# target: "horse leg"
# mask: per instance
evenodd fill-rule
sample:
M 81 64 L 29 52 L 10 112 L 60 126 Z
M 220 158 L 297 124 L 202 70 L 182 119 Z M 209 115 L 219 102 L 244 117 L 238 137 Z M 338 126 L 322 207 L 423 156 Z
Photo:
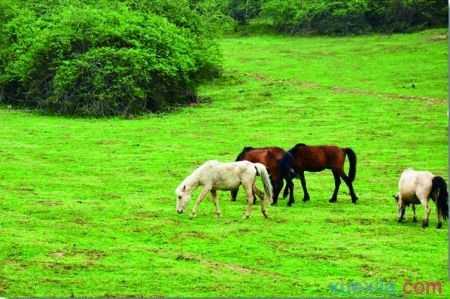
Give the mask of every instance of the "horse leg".
M 307 190 L 306 182 L 305 178 L 304 171 L 303 171 L 299 173 L 299 177 L 301 182 L 302 190 L 303 188 L 304 196 L 303 201 L 305 202 L 310 200 L 310 198 L 309 194 Z
M 438 222 L 437 227 L 438 229 L 442 228 L 442 224 L 443 216 L 441 211 L 436 204 L 437 212 Z
M 287 205 L 290 206 L 295 202 L 293 194 L 294 192 L 294 185 L 292 179 L 290 179 L 290 178 L 286 180 L 287 187 L 289 191 L 289 199 Z
M 265 197 L 265 193 L 260 190 L 254 185 L 253 188 L 253 193 L 257 195 L 260 198 L 261 210 L 262 213 L 265 218 L 268 218 L 267 209 L 266 209 L 268 201 Z
M 253 204 L 256 204 L 257 197 L 254 191 L 253 193 Z
M 402 205 L 398 208 L 398 221 L 399 223 L 403 221 L 404 219 L 405 211 L 405 207 L 406 206 Z
M 211 188 L 205 186 L 203 190 L 202 190 L 195 203 L 191 213 L 191 218 L 193 218 L 197 216 L 197 210 L 199 205 L 204 199 L 209 192 L 210 192 Z
M 236 201 L 238 192 L 239 190 L 239 188 L 237 188 L 232 190 L 231 191 L 231 201 Z
M 283 187 L 283 180 L 278 180 L 274 182 L 273 181 L 273 186 L 274 190 L 273 195 L 273 201 L 272 205 L 276 205 L 276 204 L 278 200 L 279 193 L 280 193 Z
M 253 188 L 251 187 L 252 186 L 244 185 L 247 195 L 247 206 L 246 211 L 243 218 L 247 220 L 250 216 L 253 204 L 254 204 L 254 199 Z
M 353 186 L 353 184 L 349 177 L 345 174 L 343 170 L 342 169 L 338 172 L 340 172 L 340 175 L 346 184 L 349 190 L 352 202 L 352 203 L 356 203 L 358 199 L 357 195 L 355 193 Z
M 426 199 L 421 199 L 422 205 L 424 206 L 425 212 L 423 221 L 422 226 L 424 228 L 428 227 L 429 223 L 429 217 L 431 210 L 428 199 L 424 198 Z
M 211 190 L 211 193 L 214 205 L 215 205 L 215 213 L 217 217 L 221 217 L 222 215 L 219 204 L 219 202 L 216 190 Z
M 332 171 L 334 178 L 335 184 L 335 188 L 331 198 L 329 201 L 331 203 L 333 203 L 337 201 L 337 197 L 339 189 L 341 183 L 340 176 L 339 172 L 337 170 L 333 169 Z
M 416 209 L 415 204 L 412 204 L 413 217 L 413 221 L 414 223 L 417 222 L 416 213 Z

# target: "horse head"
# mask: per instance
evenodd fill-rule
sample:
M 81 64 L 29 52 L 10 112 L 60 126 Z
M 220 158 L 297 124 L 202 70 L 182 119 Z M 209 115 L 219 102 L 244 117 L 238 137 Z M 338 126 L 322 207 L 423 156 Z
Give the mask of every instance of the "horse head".
M 179 214 L 183 213 L 185 208 L 186 208 L 187 203 L 190 201 L 191 197 L 191 192 L 188 191 L 185 184 L 176 189 L 177 202 L 176 203 L 176 210 Z

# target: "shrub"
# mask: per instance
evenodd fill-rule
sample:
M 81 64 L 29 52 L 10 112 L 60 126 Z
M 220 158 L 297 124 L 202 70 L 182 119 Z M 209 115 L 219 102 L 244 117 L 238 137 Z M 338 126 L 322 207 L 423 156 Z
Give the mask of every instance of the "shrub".
M 3 37 L 9 45 L 0 51 L 2 61 L 7 61 L 1 66 L 0 87 L 0 101 L 17 105 L 42 108 L 57 113 L 95 116 L 118 115 L 133 115 L 148 111 L 159 111 L 175 105 L 195 100 L 196 94 L 196 86 L 202 81 L 218 74 L 220 70 L 220 57 L 216 44 L 187 28 L 178 27 L 163 17 L 152 14 L 129 10 L 124 6 L 95 8 L 91 6 L 68 6 L 39 17 L 30 10 L 24 10 L 2 27 Z
M 368 23 L 374 28 L 379 31 L 388 32 L 404 32 L 422 29 L 430 27 L 443 26 L 447 25 L 447 13 L 448 8 L 447 1 L 443 0 L 368 0 L 368 9 L 366 14 Z
M 229 0 L 228 6 L 229 14 L 232 18 L 236 20 L 240 24 L 245 24 L 251 19 L 256 17 L 260 14 L 263 0 Z
M 422 29 L 430 27 L 447 25 L 447 13 L 448 5 L 445 0 L 354 0 L 348 1 L 306 0 L 301 1 L 295 0 L 266 0 L 263 6 L 263 15 L 271 19 L 274 26 L 281 32 L 298 33 L 343 34 L 356 34 L 374 31 L 379 32 L 402 32 Z

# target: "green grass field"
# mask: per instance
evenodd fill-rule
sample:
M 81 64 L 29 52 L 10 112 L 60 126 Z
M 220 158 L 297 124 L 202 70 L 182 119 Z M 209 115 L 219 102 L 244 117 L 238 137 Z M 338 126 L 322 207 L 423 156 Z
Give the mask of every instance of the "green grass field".
M 385 280 L 395 284 L 395 294 L 401 296 L 404 281 L 443 281 L 445 296 L 450 296 L 450 286 L 447 282 L 447 227 L 437 231 L 434 203 L 429 228 L 421 229 L 423 207 L 418 208 L 419 223 L 412 223 L 410 209 L 405 224 L 396 223 L 396 208 L 393 197 L 401 171 L 407 167 L 430 170 L 447 178 L 447 30 L 432 30 L 413 34 L 335 38 L 264 36 L 230 37 L 222 39 L 225 72 L 224 77 L 201 87 L 202 103 L 162 115 L 151 115 L 135 119 L 82 119 L 51 116 L 0 107 L 0 295 L 5 296 L 236 296 L 321 296 L 352 295 L 356 297 L 386 295 L 382 292 L 335 293 L 329 284 L 371 283 Z M 358 170 L 355 185 L 360 201 L 354 206 L 343 183 L 337 204 L 327 203 L 335 185 L 330 171 L 306 175 L 312 201 L 304 205 L 299 181 L 295 182 L 297 203 L 289 209 L 284 199 L 269 210 L 270 219 L 264 219 L 257 207 L 249 220 L 241 220 L 246 205 L 243 191 L 236 202 L 230 202 L 228 193 L 220 193 L 223 218 L 215 218 L 210 200 L 204 201 L 195 220 L 175 212 L 175 188 L 184 177 L 206 159 L 233 160 L 243 147 L 276 145 L 288 148 L 299 142 L 310 144 L 335 144 L 352 147 L 358 155 Z

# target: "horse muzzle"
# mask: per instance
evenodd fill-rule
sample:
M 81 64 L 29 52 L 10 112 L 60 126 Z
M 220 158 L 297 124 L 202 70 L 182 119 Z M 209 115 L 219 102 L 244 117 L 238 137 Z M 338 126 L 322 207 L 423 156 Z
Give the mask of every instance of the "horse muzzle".
M 178 215 L 179 214 L 182 214 L 183 212 L 183 210 L 177 210 Z

